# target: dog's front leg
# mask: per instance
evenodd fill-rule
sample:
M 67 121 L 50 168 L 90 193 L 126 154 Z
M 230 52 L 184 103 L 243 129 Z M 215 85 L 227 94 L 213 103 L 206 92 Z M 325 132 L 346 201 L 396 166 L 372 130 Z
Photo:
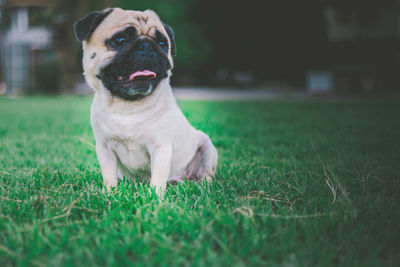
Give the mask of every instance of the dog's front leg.
M 151 178 L 150 185 L 156 189 L 157 195 L 162 197 L 164 192 L 166 188 L 167 182 L 170 172 L 171 163 L 172 157 L 172 145 L 164 145 L 160 147 L 153 148 L 151 152 L 150 151 L 151 157 Z
M 102 142 L 96 142 L 96 150 L 97 156 L 101 169 L 103 178 L 103 182 L 104 184 L 107 188 L 109 191 L 112 187 L 116 187 L 118 182 L 117 173 L 117 159 L 115 153 L 110 149 Z

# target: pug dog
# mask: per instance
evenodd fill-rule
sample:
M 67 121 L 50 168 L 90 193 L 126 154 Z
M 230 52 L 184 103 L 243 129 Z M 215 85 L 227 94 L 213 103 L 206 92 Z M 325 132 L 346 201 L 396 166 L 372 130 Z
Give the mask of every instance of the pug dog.
M 171 71 L 173 67 L 173 56 L 177 55 L 173 29 L 162 22 L 156 13 L 150 10 L 142 11 L 123 10 L 119 8 L 110 8 L 102 11 L 94 11 L 74 23 L 74 29 L 77 39 L 83 42 L 83 65 L 85 81 L 95 91 L 91 109 L 91 124 L 96 142 L 96 153 L 101 169 L 104 184 L 108 189 L 117 186 L 118 178 L 134 176 L 135 170 L 147 168 L 151 173 L 150 185 L 154 188 L 157 194 L 162 196 L 169 181 L 177 182 L 186 178 L 197 181 L 211 181 L 215 174 L 218 156 L 216 149 L 207 135 L 191 126 L 179 108 L 170 85 Z

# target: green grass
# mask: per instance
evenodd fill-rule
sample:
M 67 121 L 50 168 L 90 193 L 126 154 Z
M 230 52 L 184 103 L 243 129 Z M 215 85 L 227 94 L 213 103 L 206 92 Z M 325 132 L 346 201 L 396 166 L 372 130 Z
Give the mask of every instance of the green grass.
M 190 266 L 330 266 L 400 266 L 400 103 L 398 99 L 384 100 L 324 100 L 252 102 L 181 102 L 180 106 L 192 124 L 210 135 L 219 152 L 219 165 L 214 183 L 202 186 L 189 182 L 168 188 L 165 199 L 161 201 L 149 195 L 146 186 L 136 181 L 124 181 L 110 194 L 103 193 L 100 172 L 93 147 L 94 141 L 89 122 L 90 97 L 36 97 L 32 98 L 0 99 L 0 266 L 20 265 L 47 266 L 129 265 Z

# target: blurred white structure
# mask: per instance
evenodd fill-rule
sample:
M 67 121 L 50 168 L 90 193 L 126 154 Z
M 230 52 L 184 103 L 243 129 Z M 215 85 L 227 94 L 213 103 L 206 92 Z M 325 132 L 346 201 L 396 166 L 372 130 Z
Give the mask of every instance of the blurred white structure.
M 332 74 L 328 71 L 309 71 L 307 74 L 306 80 L 306 84 L 307 92 L 310 94 L 328 94 L 333 92 L 333 87 L 334 87 Z
M 1 5 L 2 9 L 2 16 L 6 12 L 10 12 L 10 26 L 6 29 L 2 35 L 1 46 L 1 52 L 3 77 L 6 84 L 8 93 L 15 94 L 25 92 L 29 89 L 30 83 L 29 72 L 30 74 L 30 66 L 35 62 L 35 52 L 45 50 L 51 47 L 52 41 L 52 33 L 48 28 L 41 26 L 32 26 L 29 22 L 29 7 L 45 6 L 47 1 L 17 1 L 2 1 Z

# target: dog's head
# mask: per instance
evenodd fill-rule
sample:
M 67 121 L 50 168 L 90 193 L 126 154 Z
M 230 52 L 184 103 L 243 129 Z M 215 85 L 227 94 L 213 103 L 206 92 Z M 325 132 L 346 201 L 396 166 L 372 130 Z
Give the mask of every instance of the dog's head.
M 96 90 L 107 90 L 114 96 L 127 100 L 138 100 L 151 94 L 157 87 L 163 79 L 169 78 L 173 63 L 172 56 L 176 55 L 176 48 L 173 31 L 170 26 L 163 24 L 155 12 L 148 10 L 143 12 L 139 11 L 123 10 L 119 8 L 112 8 L 93 12 L 75 22 L 74 28 L 77 39 L 83 42 L 83 66 L 86 79 L 89 85 Z

